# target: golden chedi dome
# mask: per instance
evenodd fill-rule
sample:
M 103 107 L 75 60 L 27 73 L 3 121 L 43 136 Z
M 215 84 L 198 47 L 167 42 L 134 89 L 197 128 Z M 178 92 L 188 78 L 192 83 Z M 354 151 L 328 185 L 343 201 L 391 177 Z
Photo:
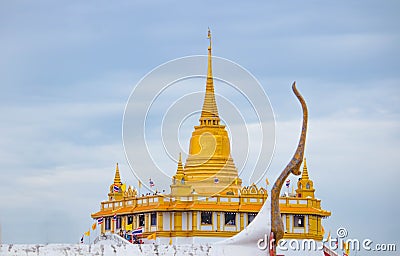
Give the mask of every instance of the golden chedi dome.
M 211 35 L 210 30 L 208 36 L 210 43 L 208 50 L 208 65 L 205 96 L 200 119 L 199 118 L 200 125 L 194 127 L 190 141 L 189 154 L 184 167 L 185 181 L 186 185 L 191 185 L 193 190 L 198 194 L 204 194 L 208 195 L 219 194 L 237 194 L 242 182 L 238 177 L 238 173 L 230 153 L 230 140 L 224 125 L 221 125 L 216 102 L 214 90 L 214 84 L 212 72 Z

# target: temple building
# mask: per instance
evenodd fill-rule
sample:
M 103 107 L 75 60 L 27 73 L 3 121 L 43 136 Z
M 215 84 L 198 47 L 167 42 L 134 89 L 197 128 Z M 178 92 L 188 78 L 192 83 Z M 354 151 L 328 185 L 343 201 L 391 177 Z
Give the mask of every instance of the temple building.
M 246 227 L 255 217 L 268 197 L 267 189 L 251 184 L 247 186 L 243 185 L 231 155 L 230 140 L 224 125 L 221 124 L 214 92 L 214 84 L 212 72 L 211 35 L 209 34 L 210 44 L 208 48 L 208 63 L 204 101 L 198 125 L 194 126 L 189 147 L 189 154 L 184 164 L 180 155 L 176 173 L 172 179 L 169 193 L 158 193 L 143 195 L 139 195 L 137 190 L 122 183 L 117 163 L 114 180 L 109 189 L 108 200 L 101 202 L 100 210 L 90 216 L 94 219 L 103 219 L 101 226 L 101 233 L 117 233 L 142 228 L 144 241 L 153 243 L 155 241 L 146 239 L 149 235 L 159 243 L 190 243 L 213 242 L 235 235 Z M 296 193 L 284 193 L 280 199 L 280 208 L 285 230 L 285 238 L 322 240 L 323 234 L 322 219 L 330 216 L 331 212 L 321 209 L 321 200 L 316 198 L 313 183 L 309 176 L 305 159 L 302 174 L 297 183 Z

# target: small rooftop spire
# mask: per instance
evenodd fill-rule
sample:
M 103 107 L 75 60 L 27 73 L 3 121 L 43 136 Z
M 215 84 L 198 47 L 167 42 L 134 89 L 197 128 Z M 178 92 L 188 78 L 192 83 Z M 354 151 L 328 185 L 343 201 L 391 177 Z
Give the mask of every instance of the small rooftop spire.
M 301 178 L 305 180 L 308 180 L 309 178 L 307 165 L 306 160 L 306 158 L 304 158 L 303 171 L 302 176 Z
M 212 70 L 212 43 L 211 32 L 208 28 L 208 37 L 209 41 L 208 54 L 208 65 L 207 70 L 206 89 L 203 106 L 201 115 L 200 120 L 200 125 L 219 125 L 220 117 L 219 119 L 218 111 L 215 98 L 214 89 Z
M 179 157 L 177 170 L 177 174 L 184 174 L 183 166 L 182 161 L 182 156 L 180 152 Z
M 114 184 L 122 184 L 121 182 L 119 170 L 118 163 L 116 163 L 116 169 L 115 173 Z

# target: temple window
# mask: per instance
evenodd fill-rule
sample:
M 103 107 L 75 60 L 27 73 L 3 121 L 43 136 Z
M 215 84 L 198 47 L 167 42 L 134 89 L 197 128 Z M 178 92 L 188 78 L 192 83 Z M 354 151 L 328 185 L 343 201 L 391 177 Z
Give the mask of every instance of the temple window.
M 236 213 L 228 212 L 226 212 L 225 215 L 225 225 L 236 225 Z
M 157 222 L 157 217 L 156 213 L 151 213 L 151 226 L 156 226 Z
M 140 214 L 139 217 L 139 227 L 144 227 L 145 225 L 145 218 L 144 214 Z
M 105 220 L 105 230 L 110 230 L 111 228 L 111 218 L 110 217 L 106 217 Z
M 310 183 L 307 183 L 306 185 L 306 189 L 310 189 Z
M 304 216 L 302 215 L 295 215 L 294 218 L 294 227 L 304 227 Z
M 248 213 L 248 224 L 249 224 L 253 221 L 257 214 L 255 213 Z
M 121 227 L 121 216 L 117 216 L 116 223 L 116 229 L 120 229 Z
M 133 216 L 131 215 L 130 214 L 127 218 L 127 224 L 129 225 L 133 223 Z
M 212 225 L 212 212 L 201 212 L 201 224 L 204 225 Z

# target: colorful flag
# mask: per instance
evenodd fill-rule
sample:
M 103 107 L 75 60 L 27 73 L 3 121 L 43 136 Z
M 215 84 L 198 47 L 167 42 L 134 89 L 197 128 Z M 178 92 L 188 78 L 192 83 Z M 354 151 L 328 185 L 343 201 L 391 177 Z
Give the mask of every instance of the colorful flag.
M 117 215 L 115 213 L 112 220 L 112 221 L 116 221 L 117 219 Z
M 216 176 L 214 179 L 214 183 L 216 184 L 219 183 L 219 180 Z
M 154 233 L 148 236 L 147 237 L 148 240 L 156 240 L 156 233 Z
M 95 230 L 97 226 L 97 223 L 94 223 L 92 226 L 92 230 Z
M 132 230 L 132 235 L 142 235 L 143 233 L 143 229 L 144 228 L 140 227 L 139 228 Z
M 124 192 L 126 191 L 126 184 L 122 184 L 121 187 L 121 191 Z
M 152 181 L 150 177 L 149 181 L 150 187 L 154 187 L 155 185 L 153 181 Z
M 104 218 L 102 217 L 98 218 L 97 221 L 98 225 L 102 224 L 104 220 Z
M 114 190 L 113 188 L 114 192 L 119 192 L 119 188 L 118 185 L 114 185 Z
M 83 234 L 86 236 L 90 236 L 90 228 L 88 231 Z
M 286 180 L 286 187 L 289 188 L 290 184 L 290 179 Z

